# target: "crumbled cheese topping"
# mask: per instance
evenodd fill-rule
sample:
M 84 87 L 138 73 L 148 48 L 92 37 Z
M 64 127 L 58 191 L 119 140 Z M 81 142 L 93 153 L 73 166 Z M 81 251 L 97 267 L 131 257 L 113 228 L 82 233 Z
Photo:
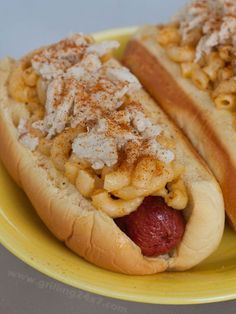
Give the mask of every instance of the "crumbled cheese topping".
M 27 148 L 32 151 L 34 151 L 37 147 L 39 143 L 39 139 L 37 137 L 33 137 L 29 132 L 29 131 L 27 127 L 27 120 L 25 119 L 20 119 L 18 127 L 18 137 L 20 142 Z
M 26 126 L 27 120 L 23 118 L 21 118 L 19 122 L 18 126 L 17 130 L 18 128 L 18 135 L 20 136 L 25 134 L 29 131 L 28 130 Z
M 32 126 L 33 128 L 40 131 L 42 133 L 44 133 L 44 122 L 43 120 L 39 120 L 34 122 L 33 121 Z
M 49 80 L 63 74 L 70 67 L 78 62 L 88 46 L 90 39 L 79 33 L 71 36 L 55 44 L 48 47 L 48 48 L 44 49 L 37 53 L 35 55 L 32 59 L 32 66 L 36 72 L 44 78 Z
M 100 58 L 114 49 L 119 47 L 119 43 L 115 41 L 107 41 L 93 44 L 92 40 L 80 34 L 76 34 L 71 37 L 61 41 L 35 54 L 32 60 L 32 66 L 47 83 L 45 114 L 44 119 L 33 123 L 32 127 L 41 131 L 49 139 L 69 128 L 83 127 L 85 133 L 80 133 L 74 140 L 72 144 L 72 152 L 80 159 L 87 160 L 94 169 L 101 169 L 105 166 L 113 166 L 120 161 L 122 155 L 128 163 L 134 163 L 141 155 L 152 155 L 164 162 L 169 163 L 174 159 L 174 154 L 161 146 L 158 142 L 158 137 L 162 132 L 162 128 L 158 125 L 154 125 L 147 117 L 139 103 L 125 103 L 131 93 L 141 88 L 139 81 L 128 69 L 111 60 L 105 62 Z
M 72 110 L 73 115 L 72 119 L 74 127 L 86 119 L 87 121 L 100 116 L 103 110 L 115 110 L 123 104 L 125 95 L 130 93 L 140 88 L 140 84 L 136 78 L 124 67 L 117 69 L 106 66 L 102 67 L 100 62 L 96 62 L 93 55 L 86 55 L 77 65 L 68 69 L 64 76 L 60 76 L 56 78 L 49 84 L 47 92 L 46 109 L 46 116 L 44 120 L 45 130 L 48 134 L 48 139 L 63 131 L 70 117 L 69 116 Z
M 72 148 L 74 153 L 82 159 L 89 161 L 94 169 L 102 169 L 105 165 L 109 166 L 113 166 L 117 163 L 118 157 L 115 140 L 110 137 L 108 137 L 103 134 L 96 133 L 94 130 L 85 134 L 81 134 L 77 137 L 73 143 Z
M 88 125 L 94 121 L 99 120 L 102 116 L 103 112 L 101 108 L 94 106 L 90 105 L 89 107 L 87 104 L 88 103 L 82 103 L 79 107 L 78 104 L 74 108 L 74 113 L 70 121 L 72 129 L 73 128 L 75 128 L 79 125 L 86 127 Z
M 223 19 L 223 20 L 219 33 L 219 43 L 223 44 L 227 44 L 231 39 L 232 36 L 236 34 L 236 16 L 225 16 Z
M 31 151 L 34 151 L 37 147 L 39 144 L 39 139 L 36 137 L 34 137 L 28 133 L 20 137 L 19 141 L 27 148 Z
M 95 74 L 101 68 L 102 64 L 98 56 L 99 55 L 97 55 L 93 53 L 89 53 L 84 55 L 80 62 L 68 69 L 67 74 L 68 76 L 72 75 L 74 77 L 78 80 L 88 81 L 90 80 L 92 75 Z M 94 81 L 96 79 L 95 76 L 93 77 Z
M 107 77 L 112 80 L 117 80 L 124 83 L 128 84 L 128 92 L 132 92 L 141 88 L 141 85 L 136 77 L 130 73 L 130 72 L 127 68 L 123 67 L 109 67 L 108 65 L 106 72 Z
M 163 148 L 155 139 L 151 139 L 149 143 L 149 146 L 147 150 L 147 153 L 151 154 L 149 155 L 157 156 L 158 159 L 163 162 L 168 163 L 169 163 L 174 160 L 175 156 L 173 152 L 172 151 L 167 149 L 163 149 Z
M 227 15 L 231 15 L 236 16 L 236 2 L 233 0 L 224 0 L 224 13 Z
M 137 129 L 138 132 L 142 134 L 142 135 L 145 139 L 150 138 L 154 138 L 161 134 L 162 130 L 160 126 L 158 125 L 153 125 L 151 121 L 146 117 L 145 116 L 143 112 L 136 109 L 136 110 L 132 108 L 129 110 L 129 114 L 130 114 L 132 118 L 132 122 L 133 126 Z
M 75 140 L 72 146 L 73 153 L 80 158 L 84 158 L 91 163 L 94 169 L 100 169 L 105 166 L 114 166 L 118 161 L 119 151 L 123 151 L 126 155 L 126 162 L 134 163 L 140 155 L 151 155 L 166 163 L 173 161 L 175 156 L 173 152 L 167 149 L 165 149 L 157 142 L 157 136 L 161 134 L 162 130 L 160 126 L 152 124 L 150 120 L 146 117 L 142 111 L 137 109 L 136 104 L 131 104 L 123 110 L 108 113 L 98 120 L 95 126 L 86 133 L 88 134 L 79 135 Z M 130 154 L 130 144 L 132 144 L 132 157 Z M 97 142 L 99 147 L 95 147 Z M 141 146 L 143 150 L 139 150 Z
M 209 54 L 213 49 L 219 45 L 234 44 L 234 40 L 236 33 L 236 2 L 233 0 L 198 0 L 193 2 L 186 6 L 184 10 L 176 17 L 176 20 L 180 22 L 180 32 L 182 36 L 183 41 L 187 40 L 193 30 L 199 29 L 202 33 L 202 36 L 196 48 L 196 56 L 195 61 L 199 62 L 204 55 L 205 54 Z
M 95 53 L 100 57 L 101 57 L 110 52 L 111 50 L 119 48 L 120 45 L 119 42 L 115 41 L 104 41 L 100 43 L 96 43 L 91 45 L 87 48 L 87 52 L 90 53 Z
M 77 90 L 77 86 L 79 85 L 78 81 L 72 77 L 65 81 L 60 77 L 51 82 L 48 88 L 47 98 L 46 105 L 46 111 L 47 113 L 44 120 L 45 131 L 48 133 L 48 138 L 50 138 L 57 134 L 62 132 L 65 128 L 67 120 L 68 120 L 70 111 L 72 107 Z
M 215 5 L 212 3 L 216 1 L 199 0 L 201 1 L 195 1 L 192 3 L 187 5 L 184 9 L 179 16 L 180 20 L 181 20 L 180 29 L 184 41 L 185 41 L 189 35 L 189 33 L 200 25 L 204 25 L 204 24 L 208 19 L 209 15 L 209 7 Z

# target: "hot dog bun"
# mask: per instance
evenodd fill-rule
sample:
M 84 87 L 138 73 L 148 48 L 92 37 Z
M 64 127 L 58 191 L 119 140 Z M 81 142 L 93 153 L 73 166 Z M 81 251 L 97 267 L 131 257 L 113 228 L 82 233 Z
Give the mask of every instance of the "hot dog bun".
M 202 156 L 206 161 L 220 183 L 224 196 L 226 211 L 231 224 L 236 230 L 236 195 L 233 188 L 236 184 L 236 140 L 233 116 L 229 111 L 218 110 L 215 106 L 209 92 L 199 90 L 189 79 L 185 79 L 182 75 L 179 65 L 169 59 L 164 49 L 158 43 L 156 39 L 157 34 L 157 30 L 156 26 L 146 26 L 141 28 L 128 44 L 124 56 L 124 62 L 133 72 L 139 79 L 148 92 L 157 100 L 166 112 L 178 125 L 185 133 Z
M 7 81 L 14 65 L 14 60 L 6 59 L 0 62 L 0 157 L 11 175 L 17 183 L 26 193 L 40 217 L 54 235 L 76 253 L 90 262 L 104 268 L 121 273 L 137 275 L 152 274 L 168 270 L 185 270 L 199 263 L 215 250 L 221 239 L 224 227 L 224 205 L 221 191 L 216 181 L 205 164 L 193 149 L 187 140 L 143 89 L 135 93 L 130 97 L 140 100 L 145 111 L 153 122 L 161 120 L 177 143 L 176 158 L 184 164 L 186 169 L 184 176 L 189 195 L 189 204 L 185 211 L 187 222 L 185 233 L 181 243 L 172 257 L 165 256 L 156 258 L 148 258 L 143 256 L 139 247 L 132 242 L 117 226 L 110 217 L 94 208 L 89 201 L 82 197 L 73 185 L 55 169 L 50 160 L 37 152 L 33 153 L 19 143 L 17 139 L 17 131 L 13 122 L 17 118 L 27 115 L 27 110 L 21 109 L 9 98 L 7 90 Z

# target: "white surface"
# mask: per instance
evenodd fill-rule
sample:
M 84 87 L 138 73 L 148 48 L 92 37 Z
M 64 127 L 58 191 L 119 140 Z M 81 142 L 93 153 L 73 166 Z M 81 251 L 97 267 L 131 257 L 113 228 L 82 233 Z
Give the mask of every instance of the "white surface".
M 186 0 L 105 0 L 95 1 L 89 0 L 39 1 L 21 0 L 0 0 L 0 57 L 7 55 L 18 57 L 36 47 L 55 41 L 71 32 L 93 32 L 109 28 L 120 27 L 150 23 L 158 23 L 166 21 Z M 106 314 L 110 313 L 139 314 L 171 314 L 176 313 L 207 314 L 235 313 L 236 303 L 235 301 L 209 305 L 185 306 L 169 306 L 147 305 L 115 300 L 98 296 L 69 287 L 41 274 L 20 261 L 6 250 L 0 246 L 0 314 L 72 314 L 77 313 L 82 314 L 99 313 Z

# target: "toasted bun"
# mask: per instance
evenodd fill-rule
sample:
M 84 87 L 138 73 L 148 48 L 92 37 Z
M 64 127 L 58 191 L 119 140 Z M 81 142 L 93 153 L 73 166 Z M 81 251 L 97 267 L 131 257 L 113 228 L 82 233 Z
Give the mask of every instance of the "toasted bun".
M 190 199 L 188 207 L 185 211 L 187 221 L 186 230 L 182 242 L 172 257 L 166 256 L 155 258 L 148 258 L 143 256 L 139 247 L 132 242 L 116 225 L 112 219 L 102 212 L 95 209 L 88 200 L 82 197 L 73 185 L 68 182 L 66 178 L 56 171 L 49 159 L 36 152 L 32 153 L 18 142 L 16 128 L 13 122 L 16 111 L 16 106 L 21 106 L 20 115 L 28 115 L 22 104 L 15 104 L 8 96 L 6 84 L 14 61 L 5 58 L 0 64 L 0 157 L 11 175 L 27 194 L 38 214 L 53 234 L 75 252 L 87 260 L 103 268 L 127 274 L 143 275 L 156 273 L 167 270 L 185 270 L 199 263 L 216 249 L 221 239 L 224 226 L 224 206 L 221 192 L 215 179 L 184 137 L 155 103 L 143 90 L 132 96 L 139 99 L 150 118 L 154 121 L 161 121 L 171 135 L 177 140 L 177 159 L 183 162 L 186 167 L 184 180 L 188 189 Z
M 161 105 L 166 112 L 178 125 L 185 133 L 202 156 L 206 161 L 220 183 L 224 196 L 226 211 L 233 228 L 236 229 L 236 194 L 234 188 L 236 185 L 236 130 L 234 126 L 234 117 L 230 112 L 217 109 L 208 92 L 199 90 L 190 80 L 183 78 L 179 65 L 170 60 L 164 50 L 158 43 L 156 39 L 158 29 L 154 26 L 146 26 L 139 30 L 139 31 L 129 43 L 125 52 L 124 58 L 124 62 L 140 80 L 146 89 Z

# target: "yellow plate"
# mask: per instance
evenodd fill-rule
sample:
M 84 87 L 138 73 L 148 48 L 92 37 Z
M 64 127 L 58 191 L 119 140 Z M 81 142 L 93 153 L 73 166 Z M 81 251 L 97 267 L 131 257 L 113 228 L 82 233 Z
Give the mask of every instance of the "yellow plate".
M 236 235 L 226 228 L 223 240 L 218 250 L 203 263 L 194 269 L 183 273 L 166 273 L 149 276 L 128 276 L 110 272 L 94 266 L 78 257 L 53 237 L 36 215 L 32 207 L 24 194 L 11 179 L 0 162 L 0 240 L 2 244 L 23 261 L 47 275 L 72 286 L 95 293 L 115 298 L 148 303 L 173 304 L 188 304 L 213 302 L 227 300 L 236 298 Z M 117 39 L 122 43 L 120 53 L 135 28 L 106 31 L 95 35 L 98 40 L 107 39 Z

